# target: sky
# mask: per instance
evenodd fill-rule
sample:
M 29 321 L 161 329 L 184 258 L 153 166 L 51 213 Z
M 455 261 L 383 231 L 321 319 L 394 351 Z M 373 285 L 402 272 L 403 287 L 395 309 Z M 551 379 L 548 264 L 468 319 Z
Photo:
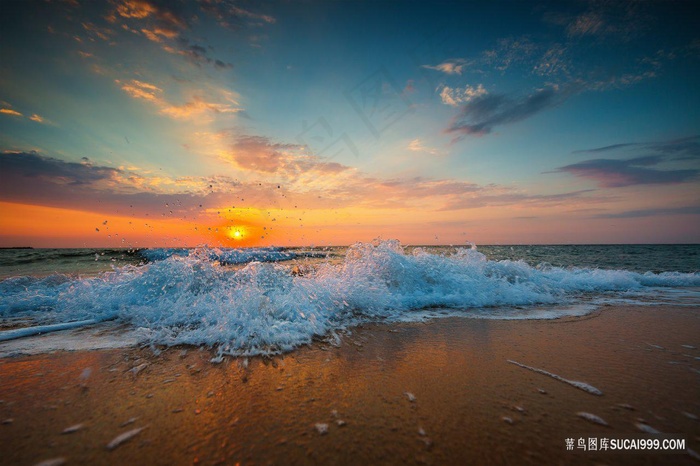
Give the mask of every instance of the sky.
M 0 246 L 64 247 L 279 246 L 323 246 L 395 238 L 406 244 L 467 244 L 700 243 L 700 43 L 697 6 L 691 1 L 515 1 L 501 2 L 152 0 L 66 1 L 0 0 Z

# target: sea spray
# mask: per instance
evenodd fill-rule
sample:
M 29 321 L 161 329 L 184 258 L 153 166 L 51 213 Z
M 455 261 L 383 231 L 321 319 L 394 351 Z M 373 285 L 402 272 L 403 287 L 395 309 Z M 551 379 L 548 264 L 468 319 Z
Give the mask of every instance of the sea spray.
M 657 274 L 583 268 L 534 267 L 523 261 L 491 260 L 474 248 L 459 248 L 451 254 L 437 254 L 427 249 L 415 248 L 409 254 L 396 240 L 373 243 L 358 243 L 348 248 L 343 260 L 320 262 L 300 273 L 293 273 L 292 265 L 275 262 L 271 254 L 285 252 L 266 249 L 247 251 L 247 265 L 228 266 L 221 258 L 234 253 L 203 248 L 190 251 L 186 254 L 163 254 L 142 265 L 125 265 L 92 277 L 80 278 L 63 275 L 43 277 L 14 277 L 0 282 L 0 317 L 7 319 L 29 319 L 36 324 L 46 325 L 113 318 L 134 328 L 142 343 L 160 345 L 192 344 L 216 347 L 219 354 L 247 355 L 279 353 L 310 342 L 314 336 L 335 335 L 335 331 L 366 321 L 409 321 L 445 315 L 460 315 L 476 318 L 553 318 L 590 312 L 595 306 L 581 307 L 582 302 L 602 294 L 638 292 L 658 293 L 657 287 L 700 286 L 700 274 L 667 272 Z

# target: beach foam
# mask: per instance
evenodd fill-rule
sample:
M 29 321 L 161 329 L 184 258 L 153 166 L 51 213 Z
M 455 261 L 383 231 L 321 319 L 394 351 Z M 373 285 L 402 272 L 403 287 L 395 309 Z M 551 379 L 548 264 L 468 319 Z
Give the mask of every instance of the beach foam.
M 28 317 L 42 325 L 77 321 L 114 319 L 133 327 L 141 342 L 166 345 L 185 344 L 216 346 L 220 354 L 247 355 L 285 351 L 309 342 L 316 335 L 327 335 L 357 323 L 371 321 L 413 321 L 452 315 L 476 318 L 520 319 L 553 318 L 590 313 L 596 306 L 585 304 L 602 293 L 629 293 L 657 295 L 660 287 L 700 287 L 700 273 L 665 272 L 657 274 L 583 268 L 533 267 L 521 261 L 491 261 L 474 248 L 459 249 L 452 255 L 432 254 L 418 247 L 408 255 L 396 240 L 375 243 L 358 243 L 349 247 L 342 263 L 322 263 L 301 275 L 291 273 L 291 266 L 273 262 L 289 252 L 268 248 L 244 250 L 214 250 L 203 248 L 180 253 L 175 250 L 153 250 L 148 264 L 119 267 L 94 277 L 80 278 L 57 275 L 42 278 L 14 277 L 0 282 L 0 318 Z M 224 264 L 248 262 L 244 267 L 228 267 Z

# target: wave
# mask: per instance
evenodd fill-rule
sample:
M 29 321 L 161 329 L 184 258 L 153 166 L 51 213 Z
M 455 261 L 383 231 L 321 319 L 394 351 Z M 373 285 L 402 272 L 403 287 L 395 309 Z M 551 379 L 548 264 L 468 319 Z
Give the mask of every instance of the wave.
M 151 262 L 163 260 L 173 256 L 188 257 L 191 253 L 200 258 L 219 261 L 222 265 L 241 264 L 254 261 L 263 262 L 275 262 L 291 260 L 312 253 L 298 253 L 286 251 L 281 248 L 269 247 L 267 248 L 248 248 L 244 249 L 210 248 L 199 248 L 195 249 L 181 248 L 161 248 L 143 249 L 138 251 L 139 255 Z
M 358 243 L 349 247 L 341 263 L 326 261 L 300 270 L 288 264 L 262 261 L 292 253 L 272 248 L 252 250 L 151 250 L 152 262 L 142 265 L 128 265 L 88 278 L 53 275 L 41 278 L 13 277 L 0 282 L 0 318 L 27 317 L 42 325 L 76 321 L 117 319 L 134 327 L 143 343 L 161 345 L 191 344 L 216 347 L 219 354 L 246 355 L 278 353 L 310 342 L 314 336 L 333 336 L 335 331 L 367 321 L 410 321 L 457 313 L 475 318 L 552 318 L 589 312 L 594 306 L 583 308 L 575 306 L 602 293 L 646 291 L 653 295 L 659 287 L 700 287 L 700 273 L 642 273 L 620 270 L 531 266 L 522 261 L 490 260 L 475 248 L 458 249 L 451 255 L 439 255 L 417 247 L 408 254 L 397 240 L 376 243 Z M 226 263 L 236 264 L 253 260 L 243 267 L 226 267 Z

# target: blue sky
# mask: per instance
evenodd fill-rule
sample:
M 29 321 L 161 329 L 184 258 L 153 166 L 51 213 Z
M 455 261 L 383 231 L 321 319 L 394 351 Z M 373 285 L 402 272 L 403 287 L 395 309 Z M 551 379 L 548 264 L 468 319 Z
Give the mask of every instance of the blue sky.
M 411 243 L 554 243 L 697 242 L 700 237 L 700 109 L 700 40 L 692 1 L 592 2 L 284 2 L 115 0 L 107 1 L 3 2 L 0 23 L 0 154 L 2 245 L 33 245 L 290 244 L 344 244 L 383 236 Z M 47 232 L 26 220 L 33 215 L 72 221 Z M 108 236 L 99 218 L 115 225 Z

